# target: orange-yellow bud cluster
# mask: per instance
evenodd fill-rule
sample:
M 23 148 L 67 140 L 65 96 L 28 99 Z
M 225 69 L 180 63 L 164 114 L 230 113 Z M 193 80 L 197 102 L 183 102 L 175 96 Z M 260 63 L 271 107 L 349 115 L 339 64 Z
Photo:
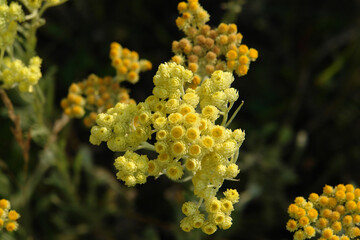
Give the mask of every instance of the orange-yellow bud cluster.
M 194 76 L 202 80 L 217 70 L 234 72 L 239 76 L 243 76 L 247 74 L 249 67 L 251 61 L 255 61 L 258 56 L 257 50 L 248 47 L 241 43 L 243 36 L 239 33 L 235 24 L 229 24 L 221 23 L 217 28 L 213 29 L 205 23 L 210 19 L 207 17 L 199 20 L 199 13 L 205 12 L 197 1 L 193 1 L 189 0 L 188 2 L 179 2 L 178 9 L 182 16 L 177 18 L 176 23 L 179 28 L 184 31 L 186 37 L 178 41 L 173 41 L 172 45 L 172 49 L 175 54 L 171 60 L 176 63 L 185 66 L 195 74 Z M 194 88 L 199 84 L 195 79 L 190 87 Z
M 231 47 L 226 54 L 227 64 L 227 69 L 230 71 L 235 71 L 238 76 L 243 76 L 247 74 L 249 67 L 251 61 L 255 61 L 258 57 L 258 53 L 256 49 L 250 48 L 250 49 L 244 44 L 242 44 L 238 47 L 237 47 L 233 45 Z
M 178 11 L 180 12 L 181 16 L 176 19 L 176 25 L 181 29 L 184 31 L 191 27 L 199 27 L 206 23 L 209 19 L 209 15 L 206 10 L 204 10 L 200 4 L 199 5 L 198 0 L 188 0 L 188 2 L 180 2 L 178 5 Z
M 135 103 L 135 101 L 129 97 L 128 90 L 120 87 L 119 83 L 111 77 L 108 77 L 101 78 L 92 73 L 86 80 L 77 83 L 73 83 L 69 88 L 68 96 L 61 101 L 61 106 L 63 109 L 65 114 L 71 117 L 80 118 L 84 117 L 84 126 L 91 127 L 95 122 L 97 114 L 103 112 L 112 107 L 118 102 L 127 103 Z M 86 114 L 86 110 L 88 110 L 89 114 Z
M 119 43 L 113 42 L 110 46 L 110 58 L 112 61 L 112 65 L 116 70 L 116 78 L 118 82 L 124 81 L 128 81 L 133 84 L 139 81 L 139 72 L 149 70 L 153 67 L 150 61 L 143 59 L 139 59 L 139 54 L 135 51 L 131 51 L 127 48 L 123 48 Z
M 320 239 L 334 239 L 345 240 L 354 239 L 360 236 L 360 230 L 359 226 L 360 222 L 360 189 L 350 184 L 345 185 L 340 184 L 335 187 L 327 185 L 323 188 L 323 192 L 320 196 L 315 193 L 311 193 L 308 198 L 308 201 L 301 197 L 297 197 L 293 203 L 289 205 L 288 212 L 291 218 L 287 223 L 286 227 L 289 231 L 294 232 L 294 240 L 300 240 L 313 238 L 318 231 Z

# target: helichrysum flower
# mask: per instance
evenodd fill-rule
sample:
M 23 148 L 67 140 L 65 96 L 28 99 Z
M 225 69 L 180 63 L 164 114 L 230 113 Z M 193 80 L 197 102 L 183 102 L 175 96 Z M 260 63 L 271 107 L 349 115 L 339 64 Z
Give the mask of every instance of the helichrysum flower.
M 117 177 L 130 187 L 140 183 L 145 183 L 147 176 L 158 177 L 163 174 L 173 180 L 179 180 L 184 176 L 186 168 L 193 175 L 192 180 L 195 195 L 205 203 L 208 214 L 199 216 L 201 205 L 186 203 L 183 209 L 187 217 L 181 221 L 181 228 L 185 231 L 190 231 L 194 228 L 200 228 L 207 234 L 213 233 L 218 229 L 228 229 L 232 223 L 230 215 L 234 209 L 232 205 L 238 201 L 239 195 L 236 190 L 230 189 L 224 192 L 224 198 L 217 200 L 216 194 L 225 179 L 232 179 L 236 177 L 239 171 L 234 158 L 244 139 L 244 132 L 240 129 L 233 131 L 215 123 L 220 116 L 220 106 L 201 104 L 202 100 L 207 98 L 210 93 L 199 94 L 202 84 L 195 90 L 189 89 L 193 73 L 180 65 L 171 62 L 161 64 L 154 78 L 154 88 L 153 95 L 149 97 L 143 102 L 136 104 L 127 104 L 119 103 L 114 107 L 99 115 L 96 119 L 96 125 L 91 128 L 90 142 L 97 145 L 104 141 L 112 151 L 126 151 L 125 155 L 116 159 L 115 166 L 118 171 Z M 233 79 L 230 73 L 219 71 L 212 74 L 211 79 L 219 78 L 214 82 L 209 83 L 209 88 L 223 91 L 229 88 Z M 158 157 L 150 160 L 133 152 L 142 148 L 146 148 L 157 152 Z M 142 157 L 146 167 L 138 168 L 137 159 Z M 154 146 L 147 143 L 153 133 L 156 137 Z M 141 178 L 141 182 L 137 179 L 139 174 Z M 168 82 L 174 82 L 174 84 L 165 84 Z M 192 222 L 195 217 L 196 223 Z
M 2 87 L 6 89 L 16 87 L 23 92 L 32 92 L 33 86 L 37 84 L 39 80 L 42 76 L 41 70 L 40 69 L 42 61 L 39 57 L 32 57 L 29 62 L 29 66 L 25 66 L 23 62 L 19 59 L 11 60 L 8 58 L 4 59 L 4 67 L 0 76 L 0 79 L 2 79 L 3 83 Z
M 20 217 L 20 214 L 15 211 L 16 210 L 11 210 L 11 206 L 10 201 L 9 201 L 5 199 L 0 199 L 0 231 L 4 230 L 3 229 L 9 232 L 15 231 L 18 229 L 18 225 L 17 221 Z
M 360 236 L 360 230 L 359 226 L 360 222 L 360 189 L 350 184 L 345 185 L 340 184 L 334 187 L 327 185 L 324 186 L 322 195 L 311 193 L 308 198 L 308 200 L 302 197 L 297 197 L 293 203 L 289 205 L 288 210 L 291 219 L 287 222 L 286 227 L 288 231 L 294 232 L 294 240 L 310 239 L 317 236 L 321 239 L 339 239 L 343 240 L 356 239 Z
M 98 145 L 105 141 L 109 149 L 116 152 L 127 152 L 122 156 L 117 158 L 114 165 L 117 170 L 117 177 L 128 186 L 145 183 L 148 176 L 158 177 L 164 175 L 175 181 L 189 177 L 192 181 L 194 194 L 199 200 L 185 202 L 181 210 L 185 215 L 179 226 L 186 232 L 199 228 L 206 234 L 212 234 L 219 229 L 229 229 L 232 224 L 231 213 L 234 209 L 234 204 L 239 201 L 239 193 L 234 189 L 228 189 L 223 192 L 224 197 L 218 199 L 217 194 L 225 179 L 235 179 L 240 170 L 236 164 L 239 149 L 245 138 L 245 132 L 240 129 L 233 130 L 226 128 L 229 124 L 228 113 L 240 95 L 231 85 L 234 80 L 233 71 L 239 75 L 245 75 L 250 62 L 257 58 L 256 49 L 249 49 L 241 43 L 242 36 L 238 32 L 235 24 L 222 24 L 216 29 L 212 30 L 206 23 L 209 19 L 209 15 L 196 0 L 179 3 L 178 9 L 182 15 L 176 21 L 177 26 L 184 31 L 187 37 L 173 43 L 173 50 L 176 54 L 171 61 L 160 65 L 153 79 L 154 87 L 151 95 L 143 102 L 136 104 L 119 103 L 96 116 L 96 125 L 91 128 L 90 143 Z M 137 54 L 120 46 L 120 44 L 112 43 L 110 55 L 113 65 L 117 71 L 117 80 L 135 82 L 138 78 L 128 79 L 132 64 L 138 60 Z M 153 160 L 134 152 L 141 149 L 153 150 L 157 155 Z M 228 58 L 235 63 L 229 67 L 223 59 Z M 136 63 L 133 69 L 138 69 Z M 309 234 L 312 229 L 306 229 Z M 240 65 L 241 71 L 236 70 Z M 154 144 L 149 143 L 150 138 Z

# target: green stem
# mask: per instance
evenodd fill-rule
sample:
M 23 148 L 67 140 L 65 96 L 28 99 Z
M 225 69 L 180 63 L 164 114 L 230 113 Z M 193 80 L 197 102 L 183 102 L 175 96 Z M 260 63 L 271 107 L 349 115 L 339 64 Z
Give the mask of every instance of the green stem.
M 236 163 L 239 153 L 239 150 L 240 146 L 237 151 L 234 155 L 232 159 L 231 160 L 232 163 Z
M 38 84 L 37 84 L 35 85 L 34 86 L 34 90 L 35 100 L 33 103 L 33 105 L 35 112 L 37 116 L 37 122 L 42 125 L 44 124 L 44 120 L 43 116 L 44 112 L 44 107 L 45 99 L 44 94 L 42 90 Z
M 230 124 L 236 116 L 238 112 L 239 112 L 242 107 L 244 103 L 244 101 L 242 101 L 238 108 L 237 108 L 229 120 L 225 125 L 225 127 L 229 126 Z
M 202 198 L 201 197 L 198 203 L 197 207 L 198 207 L 199 209 L 202 204 L 204 199 Z
M 34 18 L 35 18 L 38 12 L 39 11 L 35 10 L 33 11 L 28 15 L 25 16 L 25 20 L 28 21 L 26 20 L 30 20 Z
M 141 143 L 137 149 L 137 150 L 144 149 L 152 151 L 155 151 L 155 149 L 154 145 L 151 144 L 145 141 Z
M 180 182 L 181 183 L 186 182 L 192 179 L 193 177 L 194 176 L 189 176 L 185 178 L 181 180 L 180 180 L 176 182 Z
M 5 53 L 5 49 L 3 48 L 1 48 L 0 53 L 0 67 L 1 67 L 3 59 Z
M 231 108 L 233 107 L 234 103 L 230 103 L 230 105 L 227 109 L 225 113 L 224 111 L 222 122 L 221 124 L 223 127 L 226 123 L 228 118 L 228 114 Z

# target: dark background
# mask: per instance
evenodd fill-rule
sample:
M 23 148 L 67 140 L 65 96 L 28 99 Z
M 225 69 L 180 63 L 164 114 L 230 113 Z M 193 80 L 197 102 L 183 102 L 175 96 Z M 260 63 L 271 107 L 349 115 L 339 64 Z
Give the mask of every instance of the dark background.
M 258 60 L 252 64 L 246 77 L 237 78 L 233 85 L 237 88 L 245 104 L 231 126 L 232 130 L 240 127 L 246 131 L 246 139 L 241 149 L 238 162 L 241 170 L 239 182 L 226 183 L 223 187 L 235 187 L 241 194 L 241 201 L 233 215 L 233 227 L 226 231 L 219 230 L 215 235 L 208 237 L 198 232 L 184 235 L 179 228 L 181 202 L 191 199 L 190 184 L 176 184 L 164 177 L 130 190 L 118 183 L 119 192 L 104 184 L 91 193 L 98 196 L 98 201 L 93 205 L 86 205 L 89 178 L 85 180 L 78 193 L 80 201 L 76 208 L 64 201 L 60 206 L 52 202 L 36 214 L 36 220 L 28 225 L 35 239 L 256 239 L 292 239 L 292 234 L 286 231 L 285 224 L 288 219 L 287 206 L 298 196 L 306 197 L 312 192 L 321 193 L 324 184 L 335 185 L 342 183 L 360 184 L 359 174 L 360 166 L 360 126 L 359 122 L 360 112 L 360 1 L 253 0 L 243 1 L 226 1 L 204 0 L 199 3 L 210 13 L 210 26 L 216 26 L 222 21 L 237 24 L 239 32 L 243 34 L 243 43 L 260 51 Z M 131 97 L 140 102 L 150 95 L 153 86 L 152 79 L 158 65 L 171 59 L 171 42 L 184 36 L 175 25 L 178 1 L 112 0 L 73 0 L 61 6 L 48 10 L 44 16 L 48 23 L 38 31 L 38 55 L 44 59 L 43 69 L 44 73 L 56 65 L 55 81 L 57 102 L 66 95 L 69 84 L 82 80 L 92 73 L 102 76 L 115 74 L 108 56 L 110 42 L 117 41 L 153 63 L 153 70 L 140 74 L 140 81 L 135 85 L 125 84 L 131 91 Z M 113 155 L 105 146 L 97 147 L 88 145 L 89 130 L 83 127 L 80 120 L 74 120 L 67 129 L 66 146 L 68 156 L 71 160 L 84 145 L 89 151 L 95 164 L 113 175 Z M 43 186 L 37 190 L 38 199 L 53 191 Z M 107 199 L 109 194 L 115 195 L 111 206 L 105 206 L 101 196 Z M 53 111 L 54 118 L 61 114 L 60 106 L 55 104 Z M 52 220 L 50 212 L 63 220 Z M 60 193 L 56 193 L 60 199 L 67 199 Z M 122 208 L 132 209 L 129 213 Z

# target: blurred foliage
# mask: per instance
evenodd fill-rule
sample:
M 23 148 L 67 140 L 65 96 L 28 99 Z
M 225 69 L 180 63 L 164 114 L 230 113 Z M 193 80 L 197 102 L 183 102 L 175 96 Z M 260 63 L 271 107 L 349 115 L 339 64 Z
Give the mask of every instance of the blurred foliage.
M 225 187 L 237 188 L 241 195 L 241 201 L 234 213 L 234 223 L 231 229 L 217 232 L 214 236 L 207 237 L 196 231 L 189 234 L 181 232 L 178 222 L 181 217 L 180 204 L 189 197 L 184 186 L 160 178 L 145 185 L 130 189 L 122 185 L 115 177 L 113 163 L 114 155 L 103 147 L 93 147 L 88 142 L 89 132 L 80 121 L 71 121 L 61 132 L 56 142 L 48 144 L 48 138 L 55 120 L 61 117 L 60 99 L 64 97 L 71 83 L 82 80 L 91 72 L 102 76 L 114 74 L 108 57 L 109 43 L 116 41 L 129 48 L 138 51 L 141 56 L 152 61 L 154 69 L 141 75 L 140 83 L 128 86 L 132 97 L 142 102 L 152 89 L 152 78 L 159 64 L 171 58 L 171 42 L 182 37 L 175 24 L 177 1 L 148 1 L 72 0 L 64 5 L 48 10 L 44 16 L 47 22 L 45 26 L 39 29 L 37 54 L 44 59 L 43 76 L 40 86 L 44 95 L 39 99 L 21 99 L 15 91 L 7 91 L 23 123 L 23 128 L 32 130 L 29 177 L 24 176 L 21 152 L 10 130 L 12 123 L 8 118 L 6 110 L 0 104 L 0 196 L 9 198 L 14 206 L 21 214 L 19 231 L 13 234 L 1 235 L 1 239 L 60 239 L 64 240 L 79 239 L 109 240 L 114 239 L 222 239 L 289 239 L 293 237 L 285 229 L 288 205 L 297 196 L 305 196 L 312 192 L 319 192 L 324 184 L 353 183 L 359 187 L 360 153 L 360 91 L 360 1 L 293 1 L 245 0 L 223 1 L 208 0 L 200 2 L 211 15 L 210 24 L 216 25 L 222 20 L 236 23 L 244 38 L 243 42 L 259 50 L 259 59 L 253 64 L 247 76 L 236 81 L 235 85 L 245 103 L 237 119 L 233 121 L 231 128 L 245 128 L 246 139 L 241 149 L 238 162 L 241 170 L 239 182 L 229 182 Z M 39 109 L 29 109 L 27 102 L 39 101 Z M 35 112 L 35 116 L 29 115 L 29 111 Z

